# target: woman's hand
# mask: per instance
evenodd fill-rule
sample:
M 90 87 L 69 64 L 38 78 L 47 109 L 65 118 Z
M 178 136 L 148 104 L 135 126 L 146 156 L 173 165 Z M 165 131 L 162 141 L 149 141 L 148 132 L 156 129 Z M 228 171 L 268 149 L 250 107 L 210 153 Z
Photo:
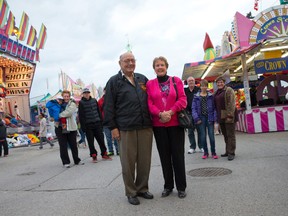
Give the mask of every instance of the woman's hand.
M 171 115 L 170 111 L 163 111 L 165 112 L 161 112 L 159 116 L 160 118 L 160 122 L 162 123 L 166 123 L 170 121 L 171 119 Z

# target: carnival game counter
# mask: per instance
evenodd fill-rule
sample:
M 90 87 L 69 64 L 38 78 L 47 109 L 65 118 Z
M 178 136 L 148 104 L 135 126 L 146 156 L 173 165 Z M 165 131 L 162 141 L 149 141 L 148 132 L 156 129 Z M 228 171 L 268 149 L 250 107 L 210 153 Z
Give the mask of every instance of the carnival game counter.
M 39 126 L 24 126 L 24 127 L 8 128 L 7 129 L 7 134 L 12 134 L 19 133 L 17 134 L 29 133 L 37 131 L 39 131 Z
M 278 131 L 283 131 L 288 130 L 288 105 L 279 105 L 275 106 L 259 107 L 254 107 L 250 110 L 239 109 L 238 114 L 239 120 L 236 125 L 236 130 L 239 131 L 248 133 L 252 134 L 257 133 L 271 132 Z

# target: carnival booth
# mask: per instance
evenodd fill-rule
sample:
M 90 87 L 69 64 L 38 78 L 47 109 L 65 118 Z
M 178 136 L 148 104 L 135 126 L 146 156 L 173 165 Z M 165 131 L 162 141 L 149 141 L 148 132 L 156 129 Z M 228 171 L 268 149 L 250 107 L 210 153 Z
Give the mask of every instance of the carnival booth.
M 197 79 L 201 79 L 223 75 L 227 77 L 226 85 L 229 85 L 234 88 L 238 104 L 238 108 L 239 121 L 236 128 L 239 131 L 250 133 L 256 133 L 288 130 L 288 103 L 284 96 L 288 90 L 288 35 L 287 31 L 288 27 L 288 5 L 284 4 L 269 8 L 261 12 L 254 18 L 244 16 L 236 11 L 234 18 L 231 32 L 225 32 L 223 36 L 221 47 L 216 47 L 216 54 L 215 58 L 198 62 L 184 64 L 182 79 L 187 79 L 190 75 Z M 251 106 L 251 95 L 253 95 L 253 106 Z M 238 89 L 234 87 L 238 85 Z
M 15 134 L 26 134 L 24 139 L 28 138 L 27 133 L 35 131 L 35 127 L 30 124 L 31 122 L 29 98 L 36 67 L 36 61 L 39 61 L 39 49 L 43 49 L 46 39 L 46 27 L 42 24 L 38 37 L 34 27 L 30 25 L 30 29 L 28 32 L 29 24 L 29 16 L 23 11 L 22 17 L 19 23 L 16 23 L 13 13 L 9 8 L 7 1 L 1 1 L 0 10 L 1 15 L 0 18 L 0 118 L 4 120 L 9 135 Z

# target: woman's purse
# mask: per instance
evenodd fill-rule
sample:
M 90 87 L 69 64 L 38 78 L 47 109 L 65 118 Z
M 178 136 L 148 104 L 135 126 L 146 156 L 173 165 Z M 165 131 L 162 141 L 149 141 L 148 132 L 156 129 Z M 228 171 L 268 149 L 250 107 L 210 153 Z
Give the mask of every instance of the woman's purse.
M 179 126 L 185 128 L 193 128 L 193 125 L 190 118 L 188 113 L 187 113 L 186 109 L 183 109 L 177 113 L 178 123 L 179 121 Z M 175 81 L 174 82 L 174 77 L 172 77 L 173 84 L 176 92 L 176 102 L 178 99 L 178 92 Z

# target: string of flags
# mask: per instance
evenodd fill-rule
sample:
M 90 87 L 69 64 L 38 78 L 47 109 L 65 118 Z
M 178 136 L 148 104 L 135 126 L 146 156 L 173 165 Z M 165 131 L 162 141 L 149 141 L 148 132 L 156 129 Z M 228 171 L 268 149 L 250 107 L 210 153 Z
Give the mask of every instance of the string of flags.
M 254 5 L 254 10 L 257 11 L 258 11 L 259 7 L 258 1 L 260 0 L 255 0 Z
M 46 26 L 42 23 L 39 33 L 38 37 L 37 35 L 37 31 L 31 24 L 29 32 L 28 30 L 29 28 L 29 16 L 23 11 L 19 26 L 16 25 L 15 16 L 14 16 L 12 11 L 10 10 L 9 12 L 9 6 L 6 0 L 0 0 L 0 34 L 5 36 L 9 38 L 9 36 L 15 36 L 17 40 L 17 42 L 20 41 L 26 41 L 26 44 L 31 47 L 35 47 L 36 51 L 36 55 L 35 59 L 36 61 L 40 61 L 39 54 L 39 50 L 44 48 L 47 38 L 47 30 Z

